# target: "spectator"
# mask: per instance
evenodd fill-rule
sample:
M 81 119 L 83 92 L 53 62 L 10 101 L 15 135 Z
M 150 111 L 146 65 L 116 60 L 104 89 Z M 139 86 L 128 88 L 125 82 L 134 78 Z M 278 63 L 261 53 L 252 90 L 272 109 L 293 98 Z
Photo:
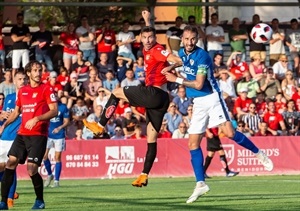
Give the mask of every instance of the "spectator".
M 117 59 L 117 72 L 116 74 L 117 78 L 120 83 L 126 78 L 126 73 L 127 69 L 131 69 L 130 68 L 133 60 L 132 59 L 121 56 L 118 56 Z
M 41 77 L 42 83 L 46 84 L 44 83 L 47 83 L 50 75 L 50 72 L 49 72 L 45 63 L 41 63 L 42 67 L 42 79 Z
M 265 100 L 265 96 L 263 92 L 259 93 L 258 92 L 256 99 L 255 98 L 256 111 L 258 115 L 262 117 L 266 111 L 267 109 L 266 101 Z
M 300 44 L 300 40 L 299 38 L 300 30 L 298 27 L 298 23 L 297 19 L 293 19 L 290 21 L 291 27 L 291 29 L 287 29 L 286 32 L 286 45 L 289 47 L 290 55 L 294 62 L 294 68 L 295 72 L 298 77 L 300 76 L 299 71 L 299 64 L 300 58 L 299 60 Z
M 84 97 L 85 100 L 89 108 L 92 104 L 93 106 L 93 103 L 98 94 L 97 91 L 101 86 L 102 88 L 102 81 L 98 79 L 97 74 L 97 69 L 93 66 L 90 67 L 89 75 L 89 79 L 83 83 Z
M 29 61 L 29 48 L 28 43 L 30 42 L 31 38 L 30 32 L 28 26 L 24 25 L 24 16 L 22 13 L 18 13 L 17 16 L 17 24 L 11 28 L 11 38 L 13 42 L 12 47 L 13 51 L 12 52 L 12 75 L 14 75 L 20 67 L 20 64 L 22 60 L 22 67 L 24 68 L 27 64 Z
M 79 40 L 79 50 L 81 50 L 83 54 L 83 60 L 88 61 L 89 61 L 91 65 L 93 65 L 95 61 L 96 56 L 95 49 L 94 40 L 95 42 L 95 28 L 89 25 L 88 21 L 88 17 L 86 15 L 82 15 L 81 18 L 81 26 L 76 29 L 76 33 Z
M 64 97 L 65 95 L 68 99 L 68 104 L 73 104 L 77 99 L 77 97 L 82 96 L 83 96 L 83 89 L 82 84 L 77 81 L 78 78 L 76 73 L 74 71 L 70 76 L 70 81 L 66 83 L 66 86 L 64 88 Z
M 282 113 L 283 118 L 286 126 L 287 128 L 287 135 L 291 136 L 295 136 L 299 135 L 299 130 L 300 116 L 300 112 L 296 111 L 295 106 L 295 104 L 293 100 L 289 100 L 287 103 L 287 110 Z
M 120 85 L 119 81 L 115 78 L 114 79 L 114 74 L 112 70 L 110 70 L 106 73 L 105 77 L 106 76 L 105 80 L 103 80 L 103 87 L 110 91 L 111 92 L 115 89 L 120 87 Z
M 175 20 L 175 26 L 170 27 L 167 31 L 166 34 L 166 50 L 178 56 L 178 52 L 180 48 L 181 40 L 181 38 L 183 31 L 180 27 L 181 27 L 183 20 L 184 19 L 180 16 L 177 16 Z
M 190 126 L 191 119 L 193 110 L 193 104 L 190 104 L 187 109 L 187 115 L 183 117 L 183 121 L 186 125 L 188 129 Z
M 275 111 L 281 114 L 282 114 L 283 111 L 286 110 L 286 102 L 287 104 L 286 100 L 281 93 L 278 93 L 276 96 L 276 101 L 274 103 L 275 107 Z
M 290 100 L 295 92 L 297 92 L 297 88 L 298 84 L 297 80 L 294 78 L 293 73 L 291 70 L 287 70 L 286 74 L 285 72 L 285 77 L 282 81 L 281 83 L 281 87 L 284 97 L 288 100 Z
M 108 58 L 107 53 L 101 53 L 100 56 L 100 61 L 97 65 L 99 76 L 100 79 L 103 80 L 105 79 L 105 75 L 109 70 L 113 70 L 113 64 L 108 63 Z
M 214 77 L 217 79 L 219 79 L 220 74 L 219 71 L 223 70 L 227 70 L 227 66 L 223 63 L 223 55 L 218 53 L 216 53 L 214 57 Z
M 231 48 L 231 52 L 240 52 L 241 54 L 241 61 L 245 61 L 246 59 L 246 50 L 245 43 L 248 38 L 248 36 L 246 30 L 240 28 L 240 22 L 239 18 L 236 17 L 232 19 L 232 24 L 233 28 L 230 29 L 228 34 Z
M 58 75 L 57 80 L 64 88 L 67 83 L 68 82 L 70 81 L 70 77 L 69 77 L 67 69 L 63 66 L 61 66 L 59 70 L 60 74 Z
M 244 88 L 248 89 L 248 93 L 247 97 L 252 99 L 255 100 L 258 92 L 259 94 L 260 92 L 260 88 L 258 82 L 254 79 L 251 76 L 249 71 L 245 71 L 247 72 L 244 72 L 243 78 L 238 82 L 237 87 L 237 92 L 240 92 L 241 89 Z
M 16 89 L 14 83 L 12 81 L 12 72 L 8 70 L 7 70 L 4 75 L 4 81 L 0 83 L 0 93 L 3 93 L 5 97 L 6 96 L 9 94 L 10 94 L 14 93 Z
M 63 95 L 63 88 L 59 82 L 57 80 L 57 73 L 55 71 L 51 71 L 53 72 L 50 72 L 48 83 L 53 89 L 55 93 L 59 94 L 57 95 L 59 96 Z
M 146 138 L 146 136 L 142 134 L 142 128 L 140 124 L 136 124 L 135 127 L 135 129 L 134 134 L 129 138 L 136 139 L 142 139 Z
M 59 38 L 60 40 L 60 44 L 64 47 L 63 50 L 63 61 L 64 65 L 68 71 L 69 72 L 71 71 L 71 67 L 73 63 L 75 63 L 77 59 L 78 43 L 77 37 L 75 31 L 75 24 L 72 22 L 70 22 L 67 26 L 67 31 L 62 33 L 61 34 Z
M 253 79 L 257 81 L 261 79 L 263 76 L 263 72 L 265 68 L 265 66 L 263 62 L 262 64 L 262 59 L 260 54 L 258 53 L 254 54 L 253 55 L 251 58 L 252 62 L 249 65 L 249 71 Z
M 108 57 L 108 62 L 109 64 L 113 64 L 115 63 L 116 39 L 115 31 L 111 28 L 110 21 L 109 19 L 105 18 L 102 22 L 102 28 L 97 30 L 96 33 L 96 38 L 98 54 L 99 55 L 103 54 L 101 53 L 106 53 Z
M 234 113 L 237 117 L 238 120 L 242 119 L 243 116 L 249 112 L 249 107 L 253 100 L 247 97 L 248 91 L 248 89 L 246 88 L 241 88 L 239 94 L 239 96 L 236 100 L 234 104 Z
M 218 15 L 217 13 L 213 13 L 211 16 L 211 25 L 209 25 L 206 29 L 207 48 L 210 58 L 213 59 L 215 54 L 218 53 L 223 55 L 223 49 L 222 44 L 225 40 L 224 33 L 224 31 L 222 27 L 218 25 Z
M 268 110 L 265 114 L 263 118 L 263 121 L 266 122 L 269 126 L 269 128 L 276 132 L 277 135 L 286 135 L 286 127 L 284 121 L 283 116 L 277 112 L 276 113 L 275 106 L 274 102 L 270 101 L 267 105 Z
M 71 109 L 72 117 L 72 119 L 73 121 L 77 127 L 77 128 L 81 128 L 83 127 L 83 123 L 82 120 L 86 118 L 87 118 L 89 111 L 86 105 L 85 104 L 83 97 L 79 96 L 76 100 L 76 105 L 75 103 Z
M 267 69 L 264 73 L 265 76 L 260 79 L 262 80 L 259 80 L 259 84 L 261 91 L 263 91 L 265 93 L 265 97 L 268 99 L 272 99 L 274 100 L 277 94 L 282 92 L 280 82 L 276 79 L 274 75 L 273 68 L 267 68 Z
M 124 20 L 123 22 L 122 31 L 118 33 L 116 40 L 117 39 L 118 53 L 118 55 L 120 55 L 124 57 L 132 59 L 135 63 L 136 59 L 132 51 L 132 49 L 131 44 L 135 41 L 135 37 L 133 33 L 129 31 L 130 23 L 128 20 Z
M 138 120 L 140 122 L 146 122 L 146 111 L 145 107 L 138 107 L 130 106 L 134 115 Z
M 112 117 L 108 122 L 106 126 L 106 130 L 107 132 L 111 137 L 115 135 L 115 129 L 117 126 L 116 122 L 114 117 Z
M 138 80 L 134 78 L 134 71 L 132 69 L 128 69 L 127 71 L 126 69 L 126 77 L 123 81 L 122 79 L 121 86 L 121 87 L 130 86 L 136 86 L 141 85 L 141 82 Z
M 196 17 L 194 15 L 190 15 L 189 17 L 188 15 L 188 24 L 191 25 L 196 26 L 198 30 L 198 41 L 196 45 L 199 47 L 204 49 L 204 42 L 206 38 L 206 35 L 203 28 L 202 28 L 200 24 L 199 26 L 196 22 Z
M 249 70 L 248 64 L 244 61 L 242 61 L 242 56 L 241 52 L 232 52 L 228 59 L 227 64 L 228 69 L 229 67 L 230 72 L 234 74 L 236 78 L 236 80 L 240 80 L 243 76 L 243 74 L 244 72 Z
M 88 61 L 85 61 L 83 57 L 83 51 L 79 50 L 77 52 L 77 58 L 76 62 L 72 64 L 72 71 L 76 72 L 78 76 L 78 82 L 82 82 L 81 83 L 85 82 L 88 78 L 89 74 L 88 75 L 89 68 L 91 65 L 92 64 Z
M 122 127 L 125 138 L 129 138 L 134 134 L 135 130 L 135 126 L 139 123 L 137 119 L 132 115 L 132 111 L 130 107 L 126 108 L 125 107 L 124 114 L 124 118 L 122 120 Z
M 242 120 L 245 124 L 245 128 L 249 130 L 250 134 L 253 135 L 259 131 L 259 127 L 261 122 L 262 121 L 260 116 L 258 115 L 256 111 L 256 107 L 255 103 L 251 103 L 249 106 L 249 112 L 248 112 L 243 116 Z
M 230 100 L 234 100 L 237 97 L 235 89 L 235 85 L 234 83 L 236 78 L 235 75 L 227 70 L 220 70 L 219 72 L 220 76 L 218 81 L 219 83 L 220 89 L 222 90 L 223 94 L 224 97 L 226 98 L 230 97 Z
M 115 117 L 117 121 L 122 121 L 120 120 L 124 117 L 125 111 L 126 108 L 129 107 L 129 104 L 125 101 L 122 99 L 121 98 L 117 106 L 115 113 Z
M 272 66 L 281 58 L 279 57 L 285 54 L 285 45 L 284 47 L 285 35 L 284 30 L 280 29 L 279 28 L 279 20 L 276 18 L 274 18 L 271 23 L 273 31 L 272 37 L 270 41 L 269 40 L 270 46 L 270 60 L 269 65 Z
M 250 130 L 245 127 L 245 123 L 244 122 L 240 120 L 239 122 L 238 120 L 238 125 L 236 129 L 238 131 L 242 133 L 247 137 L 250 137 L 251 135 Z
M 167 120 L 163 120 L 160 130 L 158 134 L 158 138 L 171 138 L 172 136 L 172 134 L 169 130 L 168 132 L 167 125 Z
M 186 116 L 188 114 L 187 110 L 189 105 L 192 104 L 192 99 L 186 97 L 186 90 L 184 86 L 180 86 L 178 89 L 177 95 L 173 100 L 173 101 L 176 105 L 181 115 Z
M 173 132 L 172 137 L 173 139 L 184 138 L 189 138 L 189 135 L 187 129 L 188 129 L 186 124 L 183 122 L 181 122 L 178 126 L 178 128 Z
M 285 55 L 281 55 L 279 59 L 280 60 L 276 62 L 273 66 L 273 68 L 272 66 L 275 76 L 275 78 L 281 82 L 285 77 L 285 73 L 289 70 L 292 70 L 293 67 L 292 66 L 288 61 L 288 57 Z
M 164 116 L 164 118 L 167 122 L 168 130 L 172 133 L 177 129 L 180 123 L 181 121 L 182 123 L 182 116 L 179 112 L 175 103 L 173 102 L 172 101 L 169 105 L 168 111 L 167 112 Z
M 93 102 L 93 106 L 94 110 L 98 105 L 100 105 L 104 108 L 110 96 L 111 92 L 108 90 L 102 87 L 99 87 L 97 90 L 98 95 L 97 96 L 94 100 Z
M 101 114 L 102 114 L 103 108 L 101 105 L 97 105 L 99 106 L 96 106 L 93 113 L 89 114 L 87 118 L 86 117 L 86 121 L 91 122 L 99 122 Z M 82 134 L 83 139 L 87 140 L 90 139 L 98 138 L 94 133 L 84 126 L 83 129 L 83 136 Z
M 142 56 L 140 56 L 139 58 L 138 56 L 137 64 L 136 62 L 133 66 L 133 70 L 135 75 L 135 79 L 139 80 L 144 86 L 145 82 L 145 75 L 144 60 Z
M 259 131 L 254 135 L 257 136 L 276 136 L 277 134 L 277 132 L 269 128 L 267 123 L 266 122 L 262 122 L 260 126 Z
M 254 55 L 258 53 L 259 55 L 260 53 L 261 62 L 263 62 L 264 64 L 266 57 L 266 48 L 264 44 L 262 43 L 257 43 L 253 40 L 252 39 L 250 35 L 249 38 L 249 44 L 250 58 L 253 58 Z M 251 33 L 252 28 L 257 24 L 261 22 L 260 20 L 260 16 L 258 14 L 254 14 L 252 17 L 252 23 L 248 28 L 248 35 L 252 34 Z
M 116 126 L 114 131 L 115 133 L 116 134 L 112 136 L 111 139 L 114 140 L 121 140 L 125 139 L 124 134 L 123 136 L 122 128 L 120 126 Z
M 53 71 L 53 65 L 50 53 L 50 45 L 51 47 L 53 41 L 52 37 L 52 33 L 50 31 L 46 30 L 46 25 L 45 20 L 41 19 L 40 19 L 38 23 L 39 25 L 39 31 L 35 32 L 32 37 L 31 42 L 32 42 L 32 46 L 35 46 L 35 59 L 40 62 L 40 63 L 45 62 L 47 66 L 47 68 L 50 72 Z
M 297 88 L 297 92 L 296 92 L 292 95 L 292 99 L 295 103 L 296 109 L 298 111 L 300 111 L 300 84 L 298 84 Z
M 75 136 L 72 140 L 80 141 L 83 140 L 83 136 L 82 138 L 83 132 L 81 128 L 77 128 L 75 133 L 76 137 Z

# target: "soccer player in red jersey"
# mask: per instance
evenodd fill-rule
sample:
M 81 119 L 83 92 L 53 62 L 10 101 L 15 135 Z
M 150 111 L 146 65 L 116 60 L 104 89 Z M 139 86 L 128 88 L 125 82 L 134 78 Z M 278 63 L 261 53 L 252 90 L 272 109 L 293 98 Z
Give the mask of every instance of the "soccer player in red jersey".
M 46 148 L 48 132 L 49 120 L 58 114 L 56 97 L 55 96 L 52 88 L 48 85 L 41 83 L 42 70 L 41 65 L 38 61 L 30 61 L 25 67 L 25 73 L 29 78 L 29 84 L 23 87 L 19 90 L 16 103 L 16 107 L 9 117 L 0 128 L 0 135 L 4 128 L 11 123 L 22 113 L 22 120 L 20 128 L 8 154 L 9 158 L 7 162 L 6 167 L 1 184 L 1 193 L 2 197 L 0 205 L 0 210 L 4 210 L 7 209 L 7 200 L 9 189 L 13 181 L 15 171 L 18 164 L 24 164 L 27 157 L 27 169 L 32 181 L 36 195 L 36 200 L 32 208 L 33 209 L 44 209 L 45 205 L 43 197 L 43 180 L 38 172 L 38 168 L 41 164 Z
M 145 86 L 126 86 L 122 88 L 118 88 L 113 91 L 105 107 L 100 120 L 100 125 L 98 130 L 94 130 L 91 128 L 97 128 L 98 125 L 84 121 L 85 126 L 95 132 L 104 133 L 104 127 L 108 121 L 113 115 L 120 99 L 123 99 L 131 105 L 135 107 L 140 106 L 146 108 L 147 140 L 148 145 L 143 170 L 141 174 L 131 185 L 138 187 L 146 186 L 148 182 L 148 175 L 152 167 L 157 151 L 157 137 L 160 130 L 164 115 L 168 109 L 169 101 L 169 96 L 167 90 L 167 81 L 165 77 L 161 72 L 162 69 L 169 66 L 169 62 L 181 65 L 182 64 L 181 59 L 171 54 L 164 49 L 163 46 L 156 42 L 156 32 L 154 28 L 150 26 L 150 13 L 147 11 L 143 11 L 142 13 L 144 20 L 145 18 L 146 26 L 141 31 L 141 38 L 144 48 L 143 52 L 144 56 L 146 77 L 145 80 Z

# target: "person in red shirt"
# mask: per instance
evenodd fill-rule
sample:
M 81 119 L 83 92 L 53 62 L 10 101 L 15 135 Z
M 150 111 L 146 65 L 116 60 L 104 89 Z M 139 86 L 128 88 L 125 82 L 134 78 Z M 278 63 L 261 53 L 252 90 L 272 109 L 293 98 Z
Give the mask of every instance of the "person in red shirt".
M 172 134 L 169 130 L 168 132 L 167 126 L 167 122 L 165 119 L 162 123 L 161 128 L 158 134 L 158 138 L 172 138 Z
M 248 64 L 244 61 L 242 61 L 242 53 L 240 52 L 232 52 L 232 53 L 228 59 L 227 63 L 227 67 L 229 67 L 230 72 L 234 74 L 236 76 L 236 80 L 240 80 L 243 76 L 244 72 L 248 71 L 249 69 L 249 68 Z
M 146 136 L 142 134 L 142 128 L 140 124 L 136 124 L 138 125 L 135 125 L 135 129 L 134 134 L 129 138 L 134 139 L 142 139 L 146 138 Z
M 100 125 L 92 123 L 84 122 L 86 127 L 97 133 L 103 133 L 105 126 L 110 118 L 112 117 L 118 103 L 120 99 L 123 99 L 131 105 L 135 107 L 140 106 L 146 108 L 147 139 L 147 150 L 144 165 L 142 172 L 137 179 L 133 181 L 132 185 L 138 187 L 147 186 L 148 182 L 148 175 L 154 162 L 157 152 L 157 136 L 160 130 L 163 118 L 169 106 L 169 95 L 167 91 L 167 80 L 161 71 L 172 63 L 182 65 L 182 62 L 180 58 L 173 55 L 164 49 L 164 47 L 156 42 L 156 30 L 150 26 L 150 12 L 146 11 L 142 11 L 142 15 L 146 23 L 146 27 L 141 30 L 141 40 L 144 47 L 143 51 L 145 64 L 145 71 L 146 75 L 145 80 L 145 86 L 127 86 L 120 88 L 114 89 L 105 107 L 99 122 Z
M 277 135 L 285 135 L 286 133 L 286 127 L 284 121 L 283 116 L 277 112 L 276 113 L 275 106 L 275 105 L 273 101 L 269 101 L 267 105 L 268 110 L 265 114 L 263 118 L 263 121 L 266 122 L 271 130 L 277 131 Z
M 280 113 L 281 114 L 287 109 L 286 102 L 286 100 L 284 96 L 280 93 L 279 92 L 276 96 L 276 102 L 273 104 L 275 104 L 275 108 L 276 112 Z
M 258 93 L 255 101 L 256 111 L 259 116 L 263 116 L 266 111 L 266 107 L 267 107 L 264 95 L 264 93 Z
M 11 123 L 22 113 L 22 119 L 20 128 L 8 154 L 9 158 L 6 167 L 1 184 L 1 189 L 2 199 L 0 205 L 0 209 L 7 209 L 7 200 L 10 187 L 12 185 L 15 172 L 18 164 L 24 164 L 27 157 L 27 171 L 31 178 L 34 188 L 36 196 L 36 201 L 32 208 L 33 209 L 43 209 L 45 206 L 43 195 L 43 180 L 41 176 L 38 172 L 38 168 L 41 164 L 46 148 L 48 132 L 49 120 L 58 115 L 58 108 L 56 98 L 52 88 L 48 85 L 41 83 L 42 70 L 40 62 L 35 61 L 30 61 L 25 67 L 25 73 L 29 78 L 29 84 L 23 87 L 19 90 L 16 103 L 16 107 L 9 117 L 0 128 L 0 134 L 2 133 L 4 128 Z
M 63 88 L 59 82 L 57 80 L 57 73 L 55 71 L 51 71 L 53 72 L 50 72 L 48 83 L 48 85 L 52 87 L 55 93 L 58 93 L 59 96 L 63 95 L 60 93 L 63 93 Z
M 277 135 L 277 131 L 275 131 L 269 128 L 267 123 L 266 122 L 262 122 L 260 125 L 259 131 L 257 133 L 256 132 L 254 136 L 274 136 L 272 135 L 276 136 Z
M 78 44 L 79 44 L 76 33 L 75 32 L 75 24 L 71 22 L 70 22 L 67 27 L 67 31 L 62 33 L 61 34 L 59 38 L 61 42 L 60 43 L 63 47 L 64 45 L 63 52 L 63 61 L 64 65 L 68 71 L 71 71 L 71 65 L 76 62 L 77 58 Z
M 296 92 L 293 94 L 291 99 L 294 101 L 295 105 L 297 111 L 300 111 L 300 84 L 298 84 L 297 88 L 297 92 Z
M 70 75 L 69 77 L 68 72 L 66 68 L 62 66 L 61 68 L 60 66 L 60 73 L 57 78 L 57 80 L 62 86 L 64 88 L 66 84 L 70 81 Z
M 248 91 L 248 89 L 246 88 L 241 88 L 239 93 L 240 95 L 236 100 L 234 103 L 234 112 L 233 110 L 234 115 L 238 115 L 237 116 L 238 121 L 243 115 L 247 114 L 248 111 L 249 113 L 249 107 L 252 102 L 252 99 L 247 97 Z

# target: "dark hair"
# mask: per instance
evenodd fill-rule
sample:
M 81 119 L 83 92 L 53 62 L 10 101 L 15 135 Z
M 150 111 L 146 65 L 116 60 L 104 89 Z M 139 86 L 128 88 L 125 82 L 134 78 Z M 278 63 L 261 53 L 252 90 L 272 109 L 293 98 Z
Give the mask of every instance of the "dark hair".
M 189 15 L 191 16 L 188 16 L 188 21 L 191 19 L 195 19 L 197 18 L 193 15 Z
M 279 22 L 280 21 L 276 18 L 274 18 L 273 17 L 272 22 L 275 21 Z
M 181 16 L 177 16 L 175 19 L 175 21 L 179 20 L 183 21 L 183 18 Z
M 17 71 L 14 75 L 15 78 L 17 75 L 25 75 L 24 71 Z
M 223 58 L 224 57 L 223 54 L 219 53 L 215 53 L 214 56 L 214 60 L 217 56 L 221 56 Z
M 83 18 L 87 18 L 88 19 L 87 15 L 82 15 L 80 19 L 81 21 Z
M 130 23 L 131 22 L 127 19 L 123 20 L 122 24 L 128 23 L 129 25 Z
M 146 26 L 141 29 L 141 34 L 145 32 L 153 32 L 154 35 L 156 35 L 156 31 L 154 27 L 150 26 Z
M 24 14 L 22 13 L 17 13 L 17 17 L 16 15 L 17 19 L 19 17 L 24 17 Z
M 214 15 L 215 16 L 218 18 L 218 14 L 217 13 L 213 13 L 212 15 L 211 13 L 211 19 Z
M 110 20 L 106 18 L 105 17 L 102 21 L 102 23 L 103 25 L 105 21 L 106 22 L 110 23 Z
M 32 67 L 35 65 L 40 65 L 41 67 L 41 63 L 35 60 L 31 60 L 33 61 L 29 61 L 26 65 L 24 69 L 24 71 L 27 75 L 28 72 L 31 72 Z
M 298 24 L 298 20 L 294 18 L 295 19 L 291 19 L 290 23 L 294 23 L 297 22 Z
M 195 26 L 188 25 L 184 27 L 183 32 L 188 31 L 195 33 L 196 33 L 196 37 L 198 37 L 198 28 Z

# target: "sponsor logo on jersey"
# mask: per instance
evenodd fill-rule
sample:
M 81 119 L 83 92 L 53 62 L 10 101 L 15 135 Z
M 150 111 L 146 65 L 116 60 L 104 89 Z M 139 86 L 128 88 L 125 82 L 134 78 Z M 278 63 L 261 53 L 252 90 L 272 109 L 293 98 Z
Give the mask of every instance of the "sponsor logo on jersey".
M 194 60 L 192 59 L 190 59 L 190 64 L 193 65 L 194 65 Z
M 150 59 L 150 55 L 148 53 L 146 56 L 146 60 L 149 60 Z
M 33 93 L 32 96 L 32 98 L 36 98 L 38 94 L 39 93 Z
M 106 117 L 107 118 L 111 117 L 113 113 L 115 110 L 115 105 L 112 105 L 110 106 L 106 109 L 105 115 Z
M 50 96 L 50 100 L 53 102 L 57 101 L 56 100 L 56 98 L 54 93 L 51 93 Z
M 169 55 L 169 52 L 165 50 L 163 50 L 162 49 L 161 54 L 166 57 Z

